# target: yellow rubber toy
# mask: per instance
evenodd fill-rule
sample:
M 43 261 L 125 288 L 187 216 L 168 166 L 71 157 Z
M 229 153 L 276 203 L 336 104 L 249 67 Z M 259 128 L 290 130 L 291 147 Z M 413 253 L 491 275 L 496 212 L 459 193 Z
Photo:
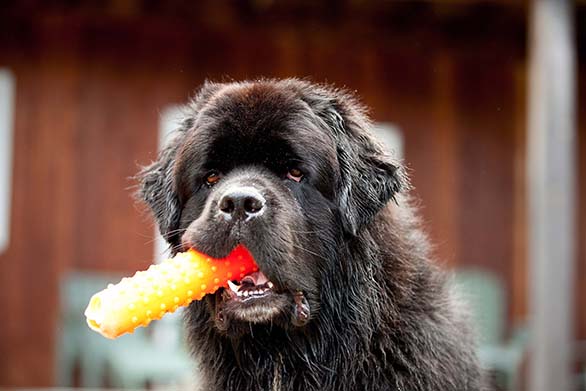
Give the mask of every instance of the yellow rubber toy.
M 109 338 L 115 338 L 126 333 L 132 333 L 137 327 L 146 326 L 153 320 L 161 319 L 166 313 L 173 312 L 182 306 L 187 306 L 194 300 L 198 300 L 222 287 L 227 287 L 228 280 L 239 280 L 248 274 L 259 270 L 247 248 L 238 245 L 225 259 L 214 259 L 192 249 L 156 265 L 152 265 L 145 271 L 140 271 L 130 278 L 124 278 L 116 285 L 109 284 L 106 289 L 93 295 L 85 312 L 88 324 L 91 329 Z

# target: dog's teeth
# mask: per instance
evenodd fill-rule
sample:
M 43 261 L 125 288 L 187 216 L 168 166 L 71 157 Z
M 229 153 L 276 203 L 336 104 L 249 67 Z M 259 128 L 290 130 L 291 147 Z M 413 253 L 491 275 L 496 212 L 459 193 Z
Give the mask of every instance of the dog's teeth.
M 272 289 L 274 285 L 273 284 L 273 283 L 269 281 L 267 284 L 268 288 L 271 289 Z
M 233 283 L 232 281 L 228 280 L 228 285 L 232 292 L 233 291 L 234 293 L 238 293 L 240 286 Z
M 238 297 L 241 297 L 243 293 L 244 292 L 237 291 L 236 293 Z
M 248 291 L 244 291 L 242 294 L 245 296 L 243 297 L 248 297 L 249 293 Z

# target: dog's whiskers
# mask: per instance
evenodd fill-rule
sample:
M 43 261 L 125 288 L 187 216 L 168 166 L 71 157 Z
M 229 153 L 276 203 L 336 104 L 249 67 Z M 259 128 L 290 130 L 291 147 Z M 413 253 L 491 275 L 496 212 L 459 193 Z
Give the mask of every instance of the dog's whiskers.
M 302 234 L 315 234 L 327 232 L 327 230 L 313 230 L 305 231 L 293 230 L 292 228 L 291 232 L 293 233 Z
M 172 235 L 186 231 L 186 229 L 181 228 L 183 229 L 178 229 L 172 230 L 167 232 L 166 235 Z M 148 245 L 154 243 L 157 239 L 157 237 L 150 237 L 149 235 L 147 242 L 146 240 L 145 245 Z M 141 235 L 146 238 L 148 237 L 145 235 Z
M 300 246 L 293 244 L 292 245 L 292 246 L 305 252 L 313 255 L 327 261 L 328 259 L 325 257 L 319 254 L 309 250 L 301 246 Z
M 178 233 L 185 232 L 189 229 L 187 228 L 181 228 L 179 229 L 171 230 L 166 233 L 166 235 L 172 235 Z
M 179 245 L 170 246 L 169 248 L 172 252 L 175 251 L 182 251 L 183 249 L 183 245 L 181 244 L 177 244 Z

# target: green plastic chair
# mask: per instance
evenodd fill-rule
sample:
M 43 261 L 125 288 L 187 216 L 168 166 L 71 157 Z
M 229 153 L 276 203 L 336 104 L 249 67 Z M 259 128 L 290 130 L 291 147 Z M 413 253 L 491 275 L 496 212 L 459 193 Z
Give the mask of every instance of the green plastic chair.
M 152 335 L 142 339 L 129 339 L 134 335 L 127 335 L 117 338 L 123 342 L 123 338 L 128 338 L 128 343 L 121 349 L 111 350 L 108 356 L 107 365 L 107 372 L 112 383 L 115 387 L 136 389 L 143 388 L 147 385 L 176 385 L 188 383 L 191 375 L 194 371 L 194 366 L 185 348 L 180 313 L 167 314 L 163 319 L 155 322 L 149 328 L 156 334 L 161 334 L 159 340 Z M 140 332 L 144 337 L 144 328 L 139 328 L 134 333 Z
M 166 385 L 183 379 L 192 371 L 193 365 L 180 340 L 182 336 L 179 316 L 168 316 L 165 327 L 178 330 L 171 341 L 161 344 L 154 341 L 148 331 L 159 326 L 156 321 L 149 329 L 139 328 L 132 334 L 128 334 L 113 340 L 109 340 L 90 330 L 85 321 L 84 311 L 92 295 L 107 286 L 109 282 L 118 282 L 122 276 L 113 274 L 81 272 L 72 272 L 63 276 L 60 285 L 60 316 L 57 339 L 56 377 L 58 387 L 73 387 L 75 366 L 79 366 L 81 386 L 89 388 L 104 387 L 106 378 L 110 386 L 120 388 L 144 388 L 147 384 L 156 385 Z
M 77 272 L 64 274 L 60 282 L 60 314 L 57 332 L 57 367 L 56 371 L 57 386 L 64 387 L 74 387 L 73 375 L 77 365 L 80 370 L 80 379 L 82 387 L 100 387 L 105 374 L 107 353 L 110 348 L 108 341 L 88 328 L 83 314 L 91 296 L 96 292 L 102 289 L 110 282 L 120 280 L 121 276 L 113 274 L 100 274 Z
M 528 341 L 528 333 L 525 326 L 517 326 L 509 339 L 505 339 L 505 315 L 506 301 L 505 290 L 501 281 L 492 273 L 480 270 L 460 270 L 455 273 L 454 281 L 456 290 L 468 303 L 473 323 L 476 328 L 479 343 L 478 354 L 479 359 L 484 368 L 494 373 L 494 380 L 500 389 L 513 391 L 518 389 L 520 370 Z

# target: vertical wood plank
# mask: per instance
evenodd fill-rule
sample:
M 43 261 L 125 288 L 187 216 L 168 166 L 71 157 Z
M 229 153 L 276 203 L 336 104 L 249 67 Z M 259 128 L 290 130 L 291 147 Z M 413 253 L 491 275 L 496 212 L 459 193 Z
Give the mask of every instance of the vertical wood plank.
M 527 237 L 527 220 L 526 157 L 526 149 L 527 125 L 526 116 L 527 110 L 526 95 L 527 75 L 525 64 L 519 62 L 514 69 L 514 88 L 515 92 L 514 99 L 514 162 L 514 177 L 513 184 L 514 188 L 513 209 L 513 251 L 511 267 L 512 272 L 511 285 L 511 310 L 513 323 L 519 325 L 528 323 L 528 310 Z
M 577 176 L 578 178 L 578 190 L 577 194 L 578 198 L 578 231 L 576 236 L 578 245 L 575 283 L 576 285 L 574 309 L 576 314 L 575 327 L 576 325 L 575 333 L 578 340 L 586 340 L 586 66 L 583 65 L 580 69 L 579 75 L 581 75 L 578 85 L 578 168 Z
M 535 391 L 568 390 L 572 388 L 570 366 L 572 357 L 573 327 L 573 277 L 575 261 L 576 166 L 575 71 L 575 47 L 573 27 L 573 2 L 558 0 L 534 0 L 532 4 L 530 45 L 527 168 L 529 204 L 528 217 L 530 296 L 532 350 L 529 381 L 530 389 Z
M 456 102 L 455 89 L 457 81 L 455 62 L 457 57 L 451 54 L 441 52 L 435 57 L 433 70 L 434 76 L 434 115 L 431 122 L 435 131 L 434 143 L 435 147 L 434 156 L 440 164 L 435 165 L 436 193 L 433 198 L 437 198 L 436 209 L 437 207 L 434 229 L 440 233 L 440 241 L 437 245 L 444 251 L 439 254 L 451 267 L 465 267 L 467 261 L 461 258 L 460 247 L 466 245 L 461 242 L 457 223 L 461 218 L 461 199 L 462 195 L 459 191 L 460 185 L 460 167 L 463 161 L 459 153 L 459 133 Z

